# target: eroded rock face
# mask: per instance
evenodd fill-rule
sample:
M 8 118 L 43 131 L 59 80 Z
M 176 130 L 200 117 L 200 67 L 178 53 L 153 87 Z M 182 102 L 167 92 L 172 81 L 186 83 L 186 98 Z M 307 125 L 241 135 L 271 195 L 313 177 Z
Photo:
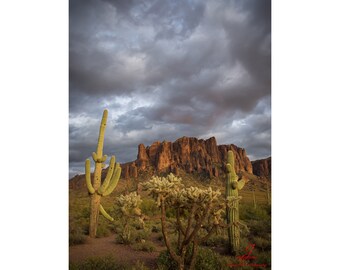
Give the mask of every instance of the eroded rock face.
M 146 168 L 149 164 L 149 157 L 146 151 L 145 145 L 141 144 L 138 146 L 138 153 L 136 162 L 138 167 L 142 170 L 145 170 Z
M 235 157 L 235 168 L 237 172 L 242 171 L 253 173 L 252 165 L 246 153 L 245 149 L 237 147 L 236 145 L 217 145 L 216 138 L 212 137 L 206 140 L 189 137 L 182 137 L 173 142 L 155 142 L 150 146 L 145 147 L 142 143 L 138 147 L 138 153 L 136 161 L 124 164 L 122 164 L 122 177 L 125 178 L 136 177 L 142 172 L 151 167 L 158 173 L 168 173 L 172 172 L 178 174 L 180 169 L 188 173 L 205 173 L 211 177 L 217 177 L 224 174 L 227 157 L 227 150 L 233 150 Z
M 254 174 L 258 176 L 268 178 L 266 179 L 271 179 L 271 157 L 267 157 L 269 158 L 253 161 L 252 160 L 253 172 Z

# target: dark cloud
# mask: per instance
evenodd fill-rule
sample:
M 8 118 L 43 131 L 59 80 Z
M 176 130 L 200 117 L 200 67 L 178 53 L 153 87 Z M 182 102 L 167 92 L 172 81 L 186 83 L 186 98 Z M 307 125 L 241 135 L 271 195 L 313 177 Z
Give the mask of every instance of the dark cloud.
M 220 144 L 234 143 L 245 148 L 251 158 L 262 158 L 270 155 L 271 117 L 271 2 L 266 0 L 248 1 L 196 1 L 123 1 L 105 0 L 80 1 L 70 0 L 70 174 L 83 168 L 82 161 L 95 150 L 101 114 L 104 108 L 109 108 L 109 120 L 105 146 L 105 153 L 115 153 L 119 161 L 124 162 L 136 159 L 138 143 L 150 144 L 157 140 L 174 140 L 182 136 L 193 136 L 203 138 L 215 136 Z

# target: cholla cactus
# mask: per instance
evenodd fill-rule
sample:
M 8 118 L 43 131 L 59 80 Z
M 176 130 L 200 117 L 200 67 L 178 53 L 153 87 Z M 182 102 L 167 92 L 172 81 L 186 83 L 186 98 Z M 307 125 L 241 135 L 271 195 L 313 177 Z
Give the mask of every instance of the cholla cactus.
M 163 237 L 168 250 L 171 256 L 178 264 L 179 269 L 185 269 L 184 261 L 189 247 L 192 243 L 193 250 L 193 254 L 190 261 L 189 269 L 194 269 L 195 261 L 197 254 L 198 245 L 209 238 L 215 230 L 222 222 L 222 215 L 225 205 L 220 203 L 220 191 L 213 191 L 210 186 L 207 190 L 196 187 L 183 188 L 180 178 L 171 174 L 166 177 L 159 177 L 155 176 L 143 185 L 157 201 L 161 209 L 161 220 Z M 166 209 L 175 209 L 176 213 L 176 219 L 175 226 L 178 234 L 177 249 L 170 245 L 168 234 L 169 234 L 166 218 Z
M 86 160 L 85 165 L 86 184 L 91 197 L 91 202 L 90 207 L 91 211 L 90 216 L 90 223 L 89 234 L 92 238 L 96 237 L 96 233 L 98 224 L 99 212 L 106 218 L 111 221 L 113 221 L 113 219 L 105 210 L 100 203 L 101 197 L 110 195 L 117 185 L 121 174 L 121 169 L 119 163 L 115 163 L 115 158 L 113 155 L 111 158 L 110 163 L 106 177 L 103 183 L 101 185 L 101 180 L 102 170 L 105 166 L 105 160 L 107 159 L 107 155 L 103 155 L 104 134 L 108 115 L 108 111 L 104 110 L 100 128 L 98 140 L 97 151 L 92 153 L 92 157 L 95 162 L 95 167 L 93 180 L 93 184 L 92 186 L 90 168 L 91 164 L 89 159 Z
M 150 194 L 153 198 L 157 199 L 157 205 L 161 207 L 161 200 L 163 200 L 168 197 L 170 193 L 174 192 L 178 190 L 183 186 L 181 183 L 181 178 L 179 178 L 175 176 L 171 173 L 166 177 L 162 177 L 154 176 L 148 181 L 141 185 L 148 190 Z
M 121 195 L 117 198 L 117 202 L 116 206 L 117 206 L 119 212 L 122 229 L 119 233 L 123 241 L 123 243 L 129 243 L 130 241 L 131 229 L 131 222 L 134 220 L 138 220 L 141 224 L 143 228 L 144 226 L 144 222 L 142 212 L 140 208 L 142 201 L 140 197 L 136 192 L 132 192 L 132 193 L 125 195 Z
M 120 195 L 117 199 L 117 204 L 122 214 L 128 216 L 141 216 L 141 211 L 140 206 L 142 201 L 140 197 L 136 192 L 132 192 L 132 193 L 125 195 Z

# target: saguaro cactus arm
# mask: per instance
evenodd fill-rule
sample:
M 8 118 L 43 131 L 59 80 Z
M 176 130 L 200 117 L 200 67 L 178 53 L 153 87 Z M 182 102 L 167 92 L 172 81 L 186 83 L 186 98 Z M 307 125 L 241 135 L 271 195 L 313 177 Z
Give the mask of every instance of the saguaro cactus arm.
M 100 212 L 104 217 L 110 221 L 113 221 L 114 220 L 105 210 L 101 204 L 100 204 L 99 208 Z
M 115 156 L 112 156 L 110 162 L 109 168 L 105 179 L 103 183 L 99 189 L 98 188 L 98 193 L 101 194 L 105 193 L 104 192 L 108 187 L 114 171 L 115 167 Z
M 112 193 L 112 192 L 115 188 L 117 186 L 119 178 L 120 178 L 121 172 L 121 168 L 118 162 L 115 167 L 115 170 L 111 178 L 110 183 L 107 189 L 104 191 L 103 196 L 106 196 Z
M 86 183 L 88 190 L 90 194 L 94 194 L 95 192 L 95 190 L 92 185 L 91 180 L 90 165 L 90 161 L 88 158 L 85 163 L 85 171 Z
M 246 180 L 247 179 L 243 178 L 242 179 L 238 181 L 238 186 L 236 187 L 240 190 L 243 188 L 246 182 Z
M 246 179 L 243 175 L 241 179 L 241 180 L 238 181 L 238 177 L 239 178 L 235 171 L 234 162 L 234 155 L 232 151 L 230 150 L 229 149 L 227 156 L 227 162 L 226 166 L 227 170 L 227 176 L 230 182 L 232 189 L 236 189 L 241 190 L 244 186 L 246 182 Z

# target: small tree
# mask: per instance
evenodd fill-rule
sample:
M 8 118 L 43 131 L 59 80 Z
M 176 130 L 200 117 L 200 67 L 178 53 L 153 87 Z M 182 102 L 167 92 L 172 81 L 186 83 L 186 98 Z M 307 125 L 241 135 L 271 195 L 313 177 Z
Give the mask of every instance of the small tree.
M 166 177 L 159 177 L 155 176 L 143 185 L 157 201 L 158 206 L 161 208 L 161 218 L 162 232 L 166 246 L 173 260 L 177 262 L 179 269 L 184 269 L 185 265 L 185 259 L 190 247 L 192 247 L 192 254 L 189 260 L 189 269 L 194 269 L 198 248 L 201 243 L 207 240 L 222 222 L 221 216 L 225 206 L 220 197 L 221 193 L 218 191 L 213 191 L 210 187 L 207 189 L 202 189 L 195 187 L 183 188 L 181 182 L 181 178 L 175 177 L 172 173 Z M 169 240 L 169 236 L 168 221 L 166 215 L 166 209 L 174 209 L 176 214 L 175 226 L 178 238 L 176 247 L 172 246 Z

